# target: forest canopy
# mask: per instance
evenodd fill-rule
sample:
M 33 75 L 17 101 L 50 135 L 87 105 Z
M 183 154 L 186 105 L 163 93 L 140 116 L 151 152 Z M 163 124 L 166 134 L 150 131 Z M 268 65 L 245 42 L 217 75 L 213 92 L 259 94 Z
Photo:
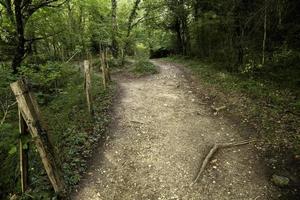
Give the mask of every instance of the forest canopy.
M 262 71 L 271 66 L 272 70 L 281 70 L 281 65 L 288 66 L 283 68 L 293 68 L 293 64 L 299 57 L 299 2 L 295 0 L 275 0 L 253 1 L 244 0 L 236 1 L 229 0 L 225 1 L 215 0 L 208 1 L 196 0 L 145 0 L 134 1 L 122 0 L 118 1 L 98 0 L 89 0 L 85 1 L 69 0 L 65 1 L 59 0 L 22 1 L 0 0 L 0 7 L 0 42 L 1 48 L 0 52 L 2 61 L 12 61 L 11 65 L 15 73 L 24 59 L 28 62 L 51 60 L 67 60 L 73 55 L 82 56 L 87 54 L 87 52 L 96 53 L 101 45 L 106 45 L 112 48 L 114 57 L 121 56 L 124 49 L 125 54 L 134 54 L 135 44 L 142 43 L 149 51 L 166 50 L 170 53 L 174 53 L 216 61 L 222 62 L 227 70 L 244 72 L 253 71 Z

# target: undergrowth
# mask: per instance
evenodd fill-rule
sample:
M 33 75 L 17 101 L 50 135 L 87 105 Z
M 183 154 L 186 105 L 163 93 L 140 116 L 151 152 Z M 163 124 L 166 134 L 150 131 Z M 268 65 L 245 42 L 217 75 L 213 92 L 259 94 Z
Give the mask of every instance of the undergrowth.
M 146 59 L 138 59 L 137 61 L 133 63 L 132 67 L 130 68 L 130 72 L 139 77 L 149 75 L 158 73 L 157 67 L 149 61 Z
M 55 63 L 48 63 L 51 67 L 47 66 L 43 72 L 43 66 L 30 67 L 25 67 L 21 70 L 23 75 L 31 78 L 29 80 L 42 112 L 43 123 L 49 133 L 49 137 L 54 147 L 58 161 L 62 169 L 68 192 L 79 182 L 82 174 L 87 169 L 87 160 L 92 154 L 94 147 L 104 134 L 110 120 L 109 111 L 112 101 L 114 86 L 104 90 L 100 76 L 94 75 L 92 81 L 93 85 L 92 92 L 94 99 L 94 117 L 90 117 L 88 113 L 86 104 L 83 81 L 84 79 L 82 73 L 74 66 Z M 29 150 L 29 175 L 30 189 L 22 196 L 20 196 L 20 185 L 18 161 L 18 126 L 17 109 L 16 105 L 10 112 L 3 125 L 0 125 L 0 157 L 3 162 L 0 163 L 0 199 L 7 199 L 13 196 L 18 196 L 22 199 L 50 199 L 55 196 L 36 149 L 30 136 L 26 140 L 26 146 Z M 14 99 L 10 91 L 8 83 L 12 82 L 15 78 L 11 76 L 10 80 L 0 80 L 1 84 L 1 91 L 2 102 L 4 101 L 5 93 L 9 102 L 13 102 Z M 0 70 L 5 71 L 9 70 L 2 66 Z

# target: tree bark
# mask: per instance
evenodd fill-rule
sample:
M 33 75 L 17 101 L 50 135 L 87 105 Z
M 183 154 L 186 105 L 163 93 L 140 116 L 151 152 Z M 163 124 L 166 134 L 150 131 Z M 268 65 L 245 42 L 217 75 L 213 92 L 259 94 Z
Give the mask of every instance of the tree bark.
M 125 39 L 124 51 L 122 59 L 122 65 L 124 65 L 125 61 L 125 56 L 129 48 L 129 44 L 130 44 L 129 40 L 131 32 L 133 28 L 133 22 L 135 19 L 137 15 L 137 12 L 139 8 L 139 4 L 141 3 L 141 0 L 135 0 L 135 2 L 130 14 L 128 21 L 127 28 L 126 41 Z
M 264 16 L 264 34 L 263 39 L 263 43 L 262 47 L 263 45 L 262 56 L 262 65 L 266 64 L 265 63 L 265 52 L 266 46 L 267 30 L 267 7 L 266 2 L 267 4 L 266 0 L 265 1 Z
M 119 54 L 119 48 L 117 38 L 116 38 L 118 30 L 117 19 L 117 0 L 111 0 L 112 8 L 112 54 L 114 58 L 118 58 Z
M 18 73 L 18 69 L 20 68 L 22 62 L 25 55 L 25 46 L 24 27 L 24 20 L 22 12 L 22 1 L 19 0 L 15 0 L 15 22 L 17 37 L 16 36 L 17 41 L 15 54 L 12 62 L 12 66 L 13 72 L 14 74 Z

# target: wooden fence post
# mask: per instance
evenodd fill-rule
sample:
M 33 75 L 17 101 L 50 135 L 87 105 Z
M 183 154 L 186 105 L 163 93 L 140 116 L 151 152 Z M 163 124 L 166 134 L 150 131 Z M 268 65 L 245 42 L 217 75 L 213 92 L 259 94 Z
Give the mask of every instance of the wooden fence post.
M 19 111 L 19 129 L 20 137 L 19 141 L 20 165 L 21 183 L 21 189 L 23 194 L 27 189 L 28 187 L 28 150 L 23 148 L 24 146 L 23 142 L 22 141 L 22 137 L 28 135 L 28 128 L 24 119 L 21 113 L 20 108 Z
M 50 142 L 46 130 L 42 126 L 40 112 L 36 100 L 30 91 L 27 85 L 25 80 L 21 79 L 11 84 L 11 88 L 16 98 L 22 116 L 28 128 L 35 143 L 37 149 L 40 155 L 43 164 L 55 192 L 61 195 L 65 195 L 65 186 L 61 176 L 61 173 L 58 167 L 55 159 L 53 147 Z
M 105 55 L 103 51 L 102 50 L 100 54 L 101 67 L 102 75 L 103 83 L 105 90 L 107 87 L 107 83 L 106 70 Z
M 93 114 L 93 108 L 91 90 L 92 87 L 91 82 L 92 84 L 91 79 L 91 71 L 90 64 L 88 60 L 85 60 L 84 63 L 84 77 L 85 81 L 84 86 L 86 94 L 88 109 L 89 112 L 92 116 Z
M 111 77 L 109 68 L 108 59 L 107 60 L 108 54 L 108 50 L 106 47 L 105 53 L 105 57 L 106 71 L 105 70 L 107 80 L 110 81 L 111 81 Z

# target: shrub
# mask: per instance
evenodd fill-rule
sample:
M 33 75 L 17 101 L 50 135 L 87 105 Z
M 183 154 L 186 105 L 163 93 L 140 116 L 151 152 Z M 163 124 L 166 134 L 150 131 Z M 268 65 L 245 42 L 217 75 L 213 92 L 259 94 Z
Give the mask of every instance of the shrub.
M 20 70 L 20 74 L 25 77 L 29 78 L 32 85 L 34 91 L 38 91 L 36 95 L 37 95 L 40 104 L 44 104 L 48 103 L 55 96 L 54 94 L 62 91 L 61 88 L 65 86 L 68 80 L 71 76 L 75 74 L 76 69 L 70 65 L 62 63 L 54 62 L 49 62 L 43 65 L 31 65 L 23 66 Z
M 153 64 L 147 60 L 139 59 L 141 60 L 139 60 L 135 62 L 132 70 L 130 71 L 132 72 L 136 75 L 141 76 L 154 74 L 158 72 L 157 67 Z

